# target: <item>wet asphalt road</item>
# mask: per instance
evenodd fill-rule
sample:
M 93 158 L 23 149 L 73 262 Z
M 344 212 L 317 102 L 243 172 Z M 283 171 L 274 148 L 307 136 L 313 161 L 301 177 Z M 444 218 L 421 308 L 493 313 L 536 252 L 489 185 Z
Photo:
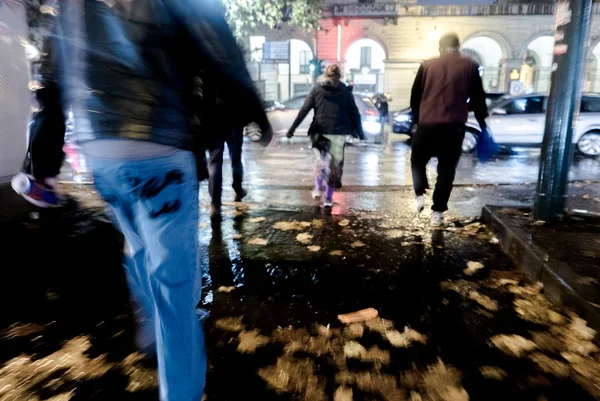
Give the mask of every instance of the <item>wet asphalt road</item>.
M 448 227 L 431 231 L 426 217 L 414 218 L 407 149 L 405 143 L 349 148 L 343 190 L 335 195 L 336 206 L 329 212 L 310 199 L 312 157 L 304 142 L 276 144 L 268 153 L 254 145 L 246 146 L 247 186 L 251 192 L 245 204 L 225 204 L 223 222 L 212 224 L 208 217 L 208 200 L 205 185 L 201 189 L 202 208 L 199 228 L 204 284 L 201 307 L 211 313 L 204 324 L 209 358 L 207 400 L 359 401 L 578 400 L 600 400 L 600 353 L 593 341 L 596 334 L 571 311 L 552 306 L 537 287 L 526 283 L 483 225 L 467 217 L 478 216 L 484 203 L 527 204 L 532 200 L 536 170 L 531 154 L 511 156 L 483 167 L 468 157 L 462 159 Z M 133 324 L 120 259 L 123 242 L 102 214 L 102 205 L 89 186 L 69 186 L 64 189 L 81 202 L 82 209 L 71 202 L 66 209 L 45 212 L 35 219 L 0 226 L 6 261 L 0 286 L 0 302 L 7 306 L 0 315 L 0 401 L 27 400 L 97 400 L 156 401 L 156 370 L 135 353 Z M 597 182 L 571 184 L 570 207 L 598 210 L 600 195 Z M 352 325 L 343 325 L 336 316 L 365 308 L 377 309 L 379 318 Z M 596 160 L 579 160 L 578 180 L 596 180 L 599 167 Z M 234 197 L 229 188 L 223 198 Z

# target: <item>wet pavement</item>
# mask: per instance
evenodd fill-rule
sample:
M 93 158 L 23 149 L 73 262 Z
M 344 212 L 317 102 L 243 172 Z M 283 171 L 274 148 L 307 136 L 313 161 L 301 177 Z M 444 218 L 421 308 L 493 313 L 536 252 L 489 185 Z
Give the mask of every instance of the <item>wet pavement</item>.
M 334 196 L 340 212 L 347 212 L 352 210 L 397 212 L 412 207 L 412 180 L 410 170 L 410 149 L 403 135 L 392 135 L 386 145 L 358 144 L 347 147 L 342 190 Z M 482 164 L 473 155 L 463 155 L 457 170 L 456 186 L 451 199 L 451 212 L 456 216 L 480 216 L 483 205 L 490 204 L 505 206 L 527 206 L 533 204 L 539 164 L 539 150 L 521 149 L 512 154 L 501 155 L 497 160 Z M 283 139 L 268 149 L 246 141 L 244 152 L 247 186 L 250 191 L 250 201 L 280 209 L 313 207 L 314 203 L 310 200 L 310 191 L 313 181 L 314 157 L 305 139 L 296 137 L 292 143 Z M 572 209 L 587 210 L 600 213 L 600 160 L 576 157 L 571 169 L 568 206 Z M 83 158 L 78 167 L 84 173 L 75 175 L 72 165 L 67 164 L 62 177 L 64 181 L 88 182 L 92 179 Z M 230 168 L 225 160 L 224 170 L 225 198 L 233 198 Z M 427 168 L 431 184 L 435 182 L 435 158 Z M 208 201 L 205 188 L 203 190 L 204 201 Z
M 571 311 L 551 305 L 540 287 L 526 283 L 481 223 L 465 218 L 454 220 L 444 230 L 430 230 L 425 219 L 415 219 L 405 204 L 376 211 L 350 208 L 341 196 L 341 204 L 328 213 L 308 200 L 299 206 L 251 201 L 246 204 L 226 204 L 223 223 L 211 225 L 204 206 L 199 226 L 204 268 L 202 307 L 211 312 L 205 324 L 209 357 L 207 400 L 372 400 L 600 400 L 600 353 L 593 341 L 596 334 Z M 151 364 L 141 361 L 133 346 L 133 326 L 119 260 L 122 241 L 101 214 L 102 204 L 86 186 L 66 188 L 89 209 L 70 208 L 39 214 L 39 218 L 1 226 L 6 266 L 0 290 L 4 306 L 0 328 L 0 400 L 156 400 L 156 376 Z M 366 308 L 377 309 L 378 318 L 350 325 L 342 324 L 337 316 Z M 278 189 L 255 190 L 254 198 L 278 199 Z

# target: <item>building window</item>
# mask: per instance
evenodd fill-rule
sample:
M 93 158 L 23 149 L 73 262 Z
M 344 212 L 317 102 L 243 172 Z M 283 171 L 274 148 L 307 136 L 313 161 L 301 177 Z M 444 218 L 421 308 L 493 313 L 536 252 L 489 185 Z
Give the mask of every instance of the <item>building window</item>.
M 307 74 L 310 72 L 309 67 L 311 56 L 310 51 L 304 50 L 305 51 L 300 51 L 299 56 L 299 73 L 302 74 Z
M 371 68 L 371 54 L 372 48 L 369 46 L 364 46 L 360 48 L 360 68 Z

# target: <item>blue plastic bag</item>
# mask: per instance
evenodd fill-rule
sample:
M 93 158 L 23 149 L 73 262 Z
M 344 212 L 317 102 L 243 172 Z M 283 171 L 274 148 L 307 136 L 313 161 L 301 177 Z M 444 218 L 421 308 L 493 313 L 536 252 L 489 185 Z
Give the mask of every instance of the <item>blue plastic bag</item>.
M 482 130 L 477 146 L 477 156 L 479 161 L 484 163 L 488 161 L 498 155 L 500 151 L 500 147 L 494 140 L 490 134 L 486 126 Z

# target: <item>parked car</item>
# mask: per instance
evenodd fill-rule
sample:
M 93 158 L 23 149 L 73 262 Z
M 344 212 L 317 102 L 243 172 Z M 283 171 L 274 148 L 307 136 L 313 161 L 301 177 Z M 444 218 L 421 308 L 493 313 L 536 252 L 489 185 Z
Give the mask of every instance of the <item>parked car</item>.
M 515 97 L 505 96 L 499 99 L 490 106 L 490 116 L 487 121 L 490 132 L 496 142 L 501 145 L 510 146 L 536 147 L 542 144 L 545 127 L 545 117 L 547 102 L 547 94 L 529 94 Z M 574 130 L 572 139 L 578 153 L 588 157 L 595 157 L 600 156 L 600 94 L 583 93 L 579 116 Z M 472 115 L 467 122 L 467 131 L 469 138 L 468 149 L 473 150 L 477 144 L 480 132 L 479 126 Z
M 392 122 L 392 132 L 399 134 L 405 134 L 411 136 L 414 134 L 416 127 L 413 117 L 411 108 L 410 107 L 393 113 Z M 477 138 L 473 138 L 471 133 L 467 133 L 465 141 L 463 145 L 463 151 L 468 152 L 472 152 L 477 143 Z M 507 95 L 503 93 L 486 93 L 486 102 L 489 108 L 497 101 Z
M 381 120 L 379 113 L 377 109 L 369 97 L 359 94 L 354 94 L 355 101 L 361 115 L 363 129 L 365 134 L 366 140 L 378 143 L 384 142 L 385 138 L 384 124 Z M 294 97 L 280 104 L 280 106 L 267 110 L 267 115 L 276 136 L 285 136 L 298 114 L 300 109 L 304 103 L 307 94 L 302 94 Z M 315 112 L 311 111 L 296 130 L 297 135 L 307 134 Z M 256 124 L 252 124 L 245 128 L 245 134 L 253 141 L 258 141 L 261 137 L 260 130 Z

